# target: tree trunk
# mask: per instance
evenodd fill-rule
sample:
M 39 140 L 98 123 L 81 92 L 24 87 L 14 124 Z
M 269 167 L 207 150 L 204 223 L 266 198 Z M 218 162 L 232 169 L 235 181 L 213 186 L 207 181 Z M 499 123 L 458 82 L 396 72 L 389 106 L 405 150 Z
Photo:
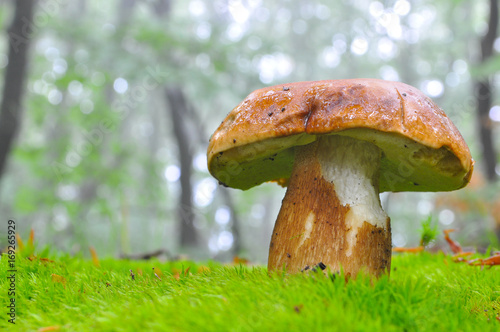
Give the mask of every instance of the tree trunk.
M 228 208 L 231 213 L 231 232 L 233 235 L 233 240 L 232 253 L 235 255 L 241 254 L 242 249 L 240 233 L 241 235 L 241 220 L 236 212 L 236 208 L 232 199 L 230 189 L 219 186 L 218 191 L 222 193 L 222 199 L 224 203 Z M 186 114 L 189 119 L 193 125 L 195 129 L 194 128 L 196 138 L 201 146 L 206 146 L 209 137 L 206 133 L 205 125 L 199 114 L 193 109 L 192 105 L 187 105 Z M 191 136 L 191 141 L 195 141 L 192 134 Z
M 33 16 L 34 4 L 34 0 L 17 0 L 15 3 L 15 14 L 11 25 L 8 31 L 9 49 L 8 60 L 8 64 L 5 71 L 5 78 L 3 90 L 3 99 L 0 108 L 0 178 L 4 173 L 8 156 L 12 147 L 13 142 L 20 127 L 22 114 L 21 103 L 26 75 L 27 62 L 29 45 L 31 41 L 33 30 L 31 25 Z
M 232 252 L 235 256 L 239 255 L 242 249 L 241 242 L 241 231 L 240 227 L 241 223 L 239 217 L 236 212 L 233 201 L 231 196 L 230 189 L 220 186 L 219 190 L 222 192 L 223 198 L 225 202 L 231 213 L 232 224 L 231 225 L 231 232 L 233 236 Z
M 476 82 L 475 89 L 477 101 L 477 111 L 479 138 L 481 143 L 483 159 L 485 167 L 486 176 L 489 181 L 495 181 L 497 177 L 495 168 L 497 159 L 493 141 L 492 128 L 492 122 L 489 116 L 489 112 L 493 99 L 490 78 L 486 77 Z M 493 46 L 497 35 L 498 19 L 498 0 L 490 0 L 490 13 L 487 33 L 481 40 L 481 63 L 485 63 L 493 54 Z
M 241 239 L 241 220 L 238 215 L 236 211 L 235 205 L 231 196 L 230 189 L 219 186 L 218 190 L 222 193 L 222 198 L 225 204 L 230 211 L 232 221 L 230 230 L 233 236 L 233 242 L 232 251 L 234 255 L 240 254 L 242 250 Z M 199 141 L 201 145 L 206 147 L 206 142 L 208 142 L 208 136 L 205 128 L 203 119 L 201 119 L 199 113 L 197 113 L 195 109 L 193 109 L 192 105 L 187 105 L 186 114 L 193 125 L 197 140 Z M 191 138 L 192 142 L 195 139 Z
M 177 143 L 179 160 L 181 173 L 180 177 L 181 191 L 180 200 L 178 208 L 178 219 L 180 230 L 180 243 L 181 247 L 194 246 L 198 245 L 198 239 L 196 231 L 193 224 L 194 216 L 192 201 L 192 190 L 191 181 L 193 157 L 189 142 L 191 137 L 186 128 L 186 120 L 185 115 L 188 111 L 188 105 L 183 92 L 179 87 L 168 87 L 165 92 L 166 97 L 169 107 L 168 107 L 172 121 L 174 135 Z
M 157 0 L 150 2 L 151 9 L 153 10 L 154 15 L 160 18 L 163 18 L 169 15 L 171 11 L 172 3 L 171 5 L 171 0 Z

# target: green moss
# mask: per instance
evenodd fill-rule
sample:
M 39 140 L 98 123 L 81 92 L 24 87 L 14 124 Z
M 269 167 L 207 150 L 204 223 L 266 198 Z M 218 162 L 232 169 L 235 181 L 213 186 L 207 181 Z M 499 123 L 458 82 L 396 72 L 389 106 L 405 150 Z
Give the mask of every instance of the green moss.
M 439 254 L 400 255 L 393 258 L 391 275 L 374 282 L 362 277 L 345 283 L 341 276 L 305 275 L 274 275 L 269 277 L 264 267 L 232 266 L 212 262 L 200 263 L 186 261 L 176 262 L 103 260 L 99 269 L 90 261 L 75 257 L 47 254 L 52 261 L 30 260 L 17 256 L 16 261 L 16 328 L 21 331 L 28 331 L 50 326 L 60 326 L 60 331 L 143 331 L 285 331 L 289 330 L 370 331 L 499 331 L 500 323 L 496 317 L 500 316 L 500 274 L 497 267 L 483 269 L 453 262 L 449 257 Z M 2 296 L 4 312 L 0 321 L 0 328 L 13 327 L 7 321 L 6 310 L 7 297 Z M 0 281 L 0 290 L 6 294 L 9 286 L 4 276 Z M 8 270 L 8 260 L 4 254 L 0 263 L 2 272 Z M 53 281 L 53 274 L 63 277 L 66 282 Z M 153 274 L 153 267 L 160 269 L 159 278 Z M 130 270 L 136 275 L 133 281 Z

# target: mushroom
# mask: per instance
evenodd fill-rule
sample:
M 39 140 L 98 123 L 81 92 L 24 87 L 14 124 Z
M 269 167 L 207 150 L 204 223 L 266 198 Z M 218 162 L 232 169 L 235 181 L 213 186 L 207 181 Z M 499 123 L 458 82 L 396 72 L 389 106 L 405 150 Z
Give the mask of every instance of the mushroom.
M 285 84 L 256 90 L 229 113 L 210 139 L 208 150 L 208 167 L 211 174 L 226 186 L 245 190 L 267 181 L 275 181 L 287 188 L 271 239 L 267 270 L 285 270 L 290 273 L 298 273 L 307 266 L 315 266 L 321 262 L 333 272 L 343 270 L 346 276 L 355 276 L 360 270 L 377 277 L 390 271 L 391 257 L 391 242 L 390 219 L 381 207 L 379 193 L 387 191 L 450 191 L 464 187 L 470 180 L 474 163 L 467 145 L 459 132 L 443 111 L 419 90 L 403 83 L 371 79 L 348 79 Z

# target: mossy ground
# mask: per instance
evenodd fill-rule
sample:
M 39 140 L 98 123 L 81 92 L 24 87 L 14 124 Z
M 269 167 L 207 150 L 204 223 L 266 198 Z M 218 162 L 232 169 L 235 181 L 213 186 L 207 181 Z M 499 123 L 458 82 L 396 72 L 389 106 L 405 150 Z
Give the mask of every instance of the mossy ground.
M 500 331 L 500 266 L 484 268 L 454 262 L 448 255 L 427 253 L 394 255 L 390 278 L 384 277 L 375 282 L 361 277 L 346 283 L 343 277 L 326 277 L 321 274 L 297 275 L 268 275 L 267 270 L 262 266 L 226 265 L 214 262 L 197 263 L 188 261 L 170 262 L 148 261 L 102 260 L 99 268 L 90 260 L 45 252 L 36 254 L 37 259 L 16 256 L 15 288 L 16 312 L 15 326 L 8 322 L 7 310 L 9 281 L 5 276 L 0 279 L 3 312 L 0 327 L 9 330 L 34 331 L 286 331 Z M 7 255 L 3 255 L 0 263 L 2 272 L 9 270 Z

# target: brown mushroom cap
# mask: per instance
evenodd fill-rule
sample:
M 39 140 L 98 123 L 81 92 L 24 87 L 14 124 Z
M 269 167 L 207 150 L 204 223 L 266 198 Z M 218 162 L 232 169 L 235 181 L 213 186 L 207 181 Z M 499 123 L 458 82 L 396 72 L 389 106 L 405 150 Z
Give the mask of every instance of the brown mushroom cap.
M 226 186 L 242 189 L 247 189 L 268 181 L 276 181 L 285 185 L 290 176 L 294 159 L 294 146 L 310 144 L 320 135 L 343 135 L 375 143 L 382 151 L 379 185 L 380 191 L 448 191 L 462 188 L 469 182 L 474 163 L 467 145 L 458 130 L 441 109 L 419 90 L 403 83 L 371 79 L 348 79 L 284 84 L 256 90 L 230 112 L 210 139 L 208 150 L 208 167 L 211 174 Z

